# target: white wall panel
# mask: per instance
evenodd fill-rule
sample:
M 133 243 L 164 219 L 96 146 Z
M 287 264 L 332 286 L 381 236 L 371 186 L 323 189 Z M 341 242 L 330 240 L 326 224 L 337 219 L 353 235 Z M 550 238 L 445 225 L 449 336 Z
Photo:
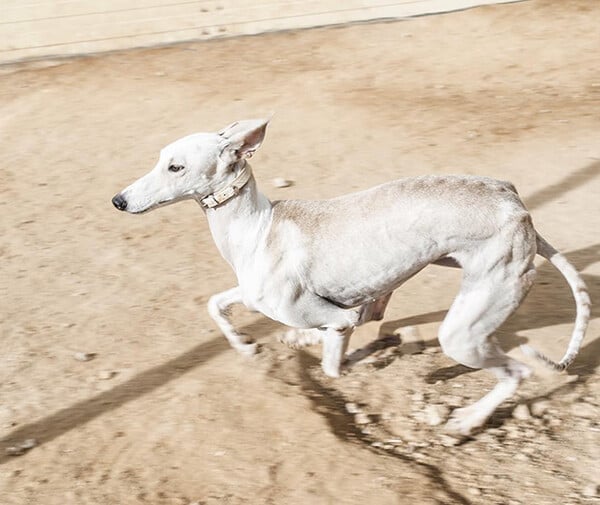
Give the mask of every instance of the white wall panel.
M 494 0 L 416 0 L 408 1 L 372 0 L 176 0 L 37 0 L 0 0 L 0 63 L 30 58 L 40 58 L 57 55 L 69 55 L 155 45 L 181 41 L 250 34 L 278 30 L 310 27 L 387 18 L 398 18 L 467 8 L 479 5 L 505 2 Z

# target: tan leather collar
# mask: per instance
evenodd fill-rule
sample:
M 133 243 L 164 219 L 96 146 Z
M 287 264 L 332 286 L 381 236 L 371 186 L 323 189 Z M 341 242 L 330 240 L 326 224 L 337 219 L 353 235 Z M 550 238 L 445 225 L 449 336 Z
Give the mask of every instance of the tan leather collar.
M 239 194 L 240 190 L 245 186 L 252 176 L 252 172 L 250 167 L 246 162 L 235 179 L 225 187 L 207 196 L 200 200 L 201 205 L 206 208 L 214 208 L 224 203 Z

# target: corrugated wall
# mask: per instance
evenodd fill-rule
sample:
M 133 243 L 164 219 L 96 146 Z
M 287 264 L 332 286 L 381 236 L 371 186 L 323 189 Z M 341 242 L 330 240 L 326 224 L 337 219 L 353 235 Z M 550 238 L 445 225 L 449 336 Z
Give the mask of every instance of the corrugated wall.
M 415 0 L 411 1 L 357 0 L 334 1 L 330 0 L 167 0 L 0 0 L 0 63 L 59 55 L 71 55 L 218 37 L 254 34 L 269 31 L 309 27 L 386 18 L 396 18 L 468 8 L 477 5 L 504 2 L 496 0 Z

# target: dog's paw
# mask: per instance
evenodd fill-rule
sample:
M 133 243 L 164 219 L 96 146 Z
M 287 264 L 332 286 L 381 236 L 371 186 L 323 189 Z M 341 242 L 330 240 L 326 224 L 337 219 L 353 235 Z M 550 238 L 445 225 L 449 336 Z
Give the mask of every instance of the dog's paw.
M 239 353 L 245 356 L 252 356 L 258 353 L 259 348 L 257 342 L 246 343 L 236 344 L 234 347 Z
M 322 363 L 322 370 L 325 375 L 330 378 L 336 379 L 340 377 L 341 373 L 341 368 L 338 364 L 338 366 L 332 365 L 328 365 L 324 363 Z
M 321 336 L 319 330 L 311 329 L 292 329 L 278 336 L 278 341 L 293 349 L 300 349 L 304 347 L 317 344 L 321 342 Z
M 481 428 L 487 419 L 487 417 L 482 415 L 478 410 L 471 406 L 455 409 L 452 413 L 445 426 L 445 431 L 449 434 L 454 435 L 458 435 L 463 437 L 467 437 L 471 435 L 480 428 Z

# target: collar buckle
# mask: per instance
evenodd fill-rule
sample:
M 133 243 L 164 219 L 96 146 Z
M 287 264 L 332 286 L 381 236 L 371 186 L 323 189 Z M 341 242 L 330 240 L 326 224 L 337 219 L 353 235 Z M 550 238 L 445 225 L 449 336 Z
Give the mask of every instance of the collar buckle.
M 234 180 L 229 185 L 222 189 L 211 194 L 200 200 L 201 205 L 206 208 L 214 208 L 236 196 L 240 193 L 241 189 L 245 186 L 252 176 L 252 172 L 250 168 L 246 163 Z

